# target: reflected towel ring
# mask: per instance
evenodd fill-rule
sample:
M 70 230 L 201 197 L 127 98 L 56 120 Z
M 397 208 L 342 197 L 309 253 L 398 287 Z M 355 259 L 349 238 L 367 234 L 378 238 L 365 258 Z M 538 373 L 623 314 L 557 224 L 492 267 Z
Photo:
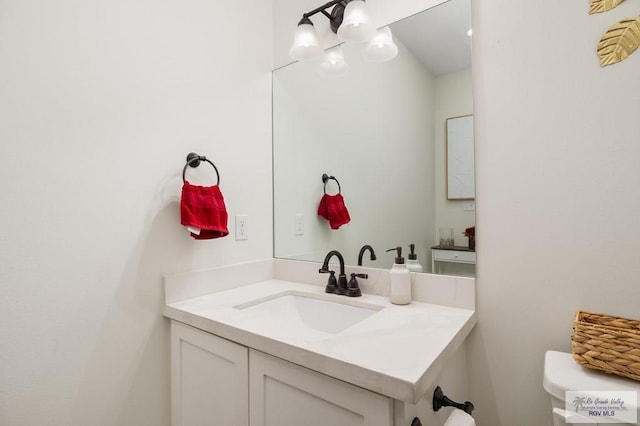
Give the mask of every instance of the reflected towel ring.
M 338 193 L 341 194 L 341 189 L 339 181 L 333 176 L 330 176 L 325 173 L 325 174 L 322 175 L 322 180 L 324 184 L 324 193 L 326 196 L 326 189 L 327 181 L 329 180 L 333 180 L 337 183 L 338 187 Z
M 217 181 L 216 185 L 219 185 L 220 181 L 220 178 L 218 170 L 214 163 L 212 162 L 204 156 L 200 156 L 194 152 L 188 154 L 186 160 L 187 162 L 184 167 L 182 174 L 183 182 L 186 182 L 186 170 L 188 166 L 194 168 L 199 166 L 202 161 L 208 162 L 214 168 L 217 177 Z

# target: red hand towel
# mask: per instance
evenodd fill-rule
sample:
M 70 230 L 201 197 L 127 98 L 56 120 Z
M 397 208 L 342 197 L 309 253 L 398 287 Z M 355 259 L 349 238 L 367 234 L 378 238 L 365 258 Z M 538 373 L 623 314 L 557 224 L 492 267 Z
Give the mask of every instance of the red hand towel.
M 327 195 L 325 194 L 321 199 L 318 207 L 318 211 L 317 214 L 327 220 L 329 220 L 329 213 L 328 211 L 326 199 Z
M 191 236 L 196 239 L 211 239 L 223 237 L 229 234 L 227 226 L 228 216 L 223 196 L 218 185 L 208 187 L 192 185 L 189 182 L 185 181 L 182 188 L 181 209 L 181 225 L 200 228 L 201 230 L 200 234 L 191 233 Z
M 343 199 L 342 195 L 339 193 L 334 195 L 324 194 L 320 202 L 318 209 L 318 215 L 323 217 L 329 221 L 331 229 L 336 229 L 345 224 L 350 222 L 350 216 Z

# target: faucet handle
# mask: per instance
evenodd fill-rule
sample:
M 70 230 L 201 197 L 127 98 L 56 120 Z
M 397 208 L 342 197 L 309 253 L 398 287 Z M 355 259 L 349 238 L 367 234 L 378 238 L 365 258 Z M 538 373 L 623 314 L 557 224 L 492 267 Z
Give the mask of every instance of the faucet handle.
M 322 268 L 317 272 L 322 273 L 328 273 L 330 274 L 325 290 L 326 293 L 337 293 L 337 280 L 335 276 L 335 271 L 330 270 L 323 268 Z
M 351 278 L 349 282 L 348 287 L 346 294 L 347 296 L 352 297 L 357 297 L 361 296 L 361 291 L 358 285 L 358 283 L 356 277 L 367 279 L 368 275 L 363 273 L 357 274 L 352 272 L 351 277 Z

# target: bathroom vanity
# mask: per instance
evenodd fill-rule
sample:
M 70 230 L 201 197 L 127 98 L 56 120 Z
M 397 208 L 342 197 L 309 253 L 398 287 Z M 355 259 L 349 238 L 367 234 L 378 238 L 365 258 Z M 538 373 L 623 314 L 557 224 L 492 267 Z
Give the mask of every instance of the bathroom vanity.
M 442 423 L 450 410 L 434 413 L 431 408 L 432 391 L 438 384 L 458 399 L 466 398 L 466 378 L 464 340 L 475 324 L 473 279 L 419 274 L 415 275 L 416 297 L 423 300 L 429 292 L 435 300 L 449 305 L 417 301 L 405 306 L 392 305 L 382 293 L 388 271 L 372 270 L 369 280 L 362 284 L 363 296 L 355 298 L 324 293 L 324 276 L 317 275 L 318 263 L 271 260 L 167 277 L 165 316 L 171 319 L 172 419 L 174 425 L 195 425 L 208 424 L 261 426 L 316 425 L 410 425 L 412 418 L 419 415 L 423 422 L 433 419 Z M 352 268 L 363 272 L 368 268 Z
M 173 410 L 173 425 L 202 425 L 206 424 L 267 426 L 306 425 L 353 425 L 392 426 L 393 405 L 391 399 L 272 356 L 172 320 L 172 382 L 178 384 L 172 388 Z

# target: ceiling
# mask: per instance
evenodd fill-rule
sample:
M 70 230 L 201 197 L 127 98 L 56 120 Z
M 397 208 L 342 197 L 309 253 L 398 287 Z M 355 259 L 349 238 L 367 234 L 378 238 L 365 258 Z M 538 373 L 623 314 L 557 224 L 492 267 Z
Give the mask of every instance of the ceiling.
M 449 0 L 449 1 L 390 25 L 394 38 L 398 39 L 421 60 L 434 76 L 442 75 L 470 68 L 471 64 L 471 37 L 466 34 L 471 27 L 471 13 L 470 0 Z

